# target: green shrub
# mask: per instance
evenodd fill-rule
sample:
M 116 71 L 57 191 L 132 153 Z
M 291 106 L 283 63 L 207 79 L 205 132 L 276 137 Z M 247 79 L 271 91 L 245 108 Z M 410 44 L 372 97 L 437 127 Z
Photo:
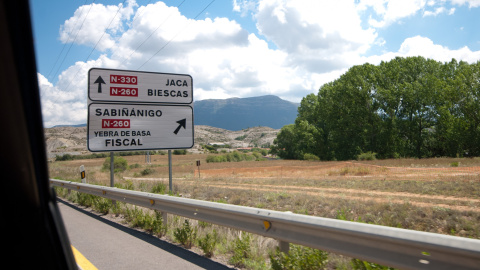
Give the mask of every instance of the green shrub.
M 56 156 L 55 160 L 57 161 L 61 161 L 74 160 L 74 156 L 73 156 L 70 154 L 65 154 L 61 156 L 57 155 Z
M 192 227 L 187 219 L 185 219 L 183 226 L 180 228 L 176 228 L 174 234 L 175 239 L 178 241 L 188 249 L 190 249 L 195 241 L 197 234 L 197 230 L 196 226 L 195 228 Z
M 164 194 L 165 194 L 166 190 L 166 185 L 163 183 L 158 183 L 152 187 L 151 193 Z
M 143 211 L 135 206 L 134 207 L 133 209 L 132 209 L 128 207 L 125 208 L 125 211 L 124 216 L 127 222 L 133 223 L 132 224 L 132 226 L 136 226 L 140 224 L 143 224 Z
M 235 140 L 239 140 L 240 141 L 244 140 L 247 136 L 248 135 L 241 135 L 243 136 L 239 136 L 235 138 Z
M 92 201 L 93 203 L 92 208 L 99 212 L 103 214 L 108 214 L 111 207 L 112 207 L 112 203 L 111 199 L 104 198 L 100 197 L 94 197 L 96 198 Z
M 79 204 L 83 206 L 90 207 L 92 206 L 95 199 L 95 197 L 94 195 L 78 192 L 77 191 L 73 197 L 73 200 Z
M 208 157 L 207 155 L 206 162 L 208 163 L 225 162 L 227 162 L 228 161 L 225 155 L 209 155 Z
M 141 171 L 141 175 L 143 176 L 155 173 L 155 170 L 150 168 L 147 168 Z
M 454 167 L 458 167 L 459 166 L 459 162 L 453 162 L 449 164 L 451 165 L 449 166 Z
M 159 237 L 161 237 L 165 235 L 167 231 L 167 225 L 163 221 L 162 214 L 156 210 L 154 216 L 151 215 L 143 211 L 135 206 L 133 210 L 126 208 L 125 213 L 125 217 L 128 222 L 130 222 L 131 226 L 136 227 L 142 228 L 147 231 L 152 233 Z
M 270 260 L 272 269 L 277 270 L 300 269 L 304 270 L 305 269 L 324 269 L 328 261 L 328 253 L 324 251 L 307 247 L 296 245 L 291 244 L 290 249 L 288 254 L 283 253 L 277 248 L 276 252 L 270 256 Z
M 187 150 L 185 149 L 175 149 L 173 152 L 174 155 L 185 155 L 187 154 Z
M 260 160 L 264 160 L 260 153 L 256 152 L 252 153 L 252 155 L 246 154 L 247 153 L 242 153 L 238 151 L 236 151 L 223 155 L 211 155 L 207 156 L 206 161 L 207 163 L 224 162 L 234 162 L 247 161 Z
M 258 161 L 264 161 L 268 159 L 264 158 L 260 153 L 260 156 L 254 155 L 255 156 L 255 160 Z
M 212 225 L 209 223 L 204 221 L 200 221 L 199 219 L 198 224 L 198 226 L 202 228 L 210 227 Z
M 357 157 L 357 160 L 376 160 L 376 153 L 370 151 L 368 152 L 359 154 Z
M 113 185 L 117 188 L 129 190 L 134 190 L 135 188 L 135 187 L 132 180 L 125 180 L 125 183 L 124 184 L 120 183 L 116 183 Z
M 121 172 L 125 171 L 128 167 L 128 165 L 127 160 L 121 157 L 114 157 L 114 172 Z M 110 157 L 107 157 L 104 162 L 102 168 L 104 170 L 110 170 Z
M 198 239 L 198 243 L 200 248 L 201 248 L 205 255 L 205 256 L 209 258 L 212 257 L 217 243 L 218 241 L 218 235 L 216 230 L 214 229 L 212 234 L 208 233 L 203 237 Z
M 244 154 L 243 157 L 245 161 L 252 161 L 256 160 L 255 156 L 246 154 Z
M 305 160 L 317 161 L 320 160 L 319 157 L 316 156 L 316 155 L 308 153 L 305 153 L 303 157 L 304 161 Z
M 352 259 L 351 262 L 352 268 L 355 270 L 378 270 L 376 269 L 383 270 L 395 270 L 395 268 L 384 266 L 377 264 L 364 261 L 357 259 Z
M 130 169 L 137 168 L 141 167 L 142 166 L 137 163 L 134 164 L 130 165 L 129 167 Z
M 247 259 L 251 258 L 252 256 L 251 244 L 250 242 L 251 238 L 250 234 L 244 232 L 243 237 L 241 237 L 237 238 L 234 243 L 234 253 L 232 257 L 230 259 L 230 263 L 238 267 L 245 267 L 247 263 Z
M 145 229 L 151 232 L 157 236 L 157 237 L 161 237 L 165 235 L 167 231 L 167 226 L 163 221 L 162 213 L 158 211 L 155 211 L 155 217 L 151 219 L 151 221 Z

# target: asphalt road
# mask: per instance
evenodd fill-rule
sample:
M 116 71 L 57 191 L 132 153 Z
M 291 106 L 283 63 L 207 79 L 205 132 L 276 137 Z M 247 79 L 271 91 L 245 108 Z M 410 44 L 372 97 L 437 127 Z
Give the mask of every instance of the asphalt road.
M 150 235 L 121 225 L 103 218 L 63 201 L 59 200 L 58 204 L 69 238 L 71 245 L 76 249 L 99 270 L 142 269 L 232 269 L 190 251 L 161 240 Z

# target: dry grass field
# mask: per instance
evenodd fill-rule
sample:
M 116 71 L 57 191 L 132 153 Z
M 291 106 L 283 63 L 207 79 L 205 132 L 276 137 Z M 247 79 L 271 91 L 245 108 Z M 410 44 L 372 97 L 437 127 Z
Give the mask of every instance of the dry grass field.
M 173 192 L 184 197 L 278 210 L 318 216 L 348 220 L 474 238 L 480 238 L 480 158 L 461 159 L 443 158 L 334 162 L 278 160 L 213 163 L 206 163 L 207 154 L 172 155 Z M 124 156 L 131 168 L 115 175 L 115 183 L 131 182 L 139 190 L 148 191 L 149 187 L 159 182 L 164 182 L 168 187 L 168 155 L 152 155 L 150 164 L 145 163 L 145 156 Z M 79 180 L 79 165 L 85 165 L 88 183 L 110 184 L 110 171 L 100 170 L 104 159 L 87 159 L 81 160 L 54 162 L 50 163 L 50 176 L 61 179 Z M 201 163 L 200 167 L 195 166 L 198 159 Z
M 255 207 L 344 220 L 480 239 L 480 158 L 462 159 L 458 158 L 410 159 L 334 162 L 279 160 L 207 163 L 207 154 L 172 155 L 172 169 L 173 195 L 188 198 Z M 193 226 L 199 229 L 199 237 L 204 237 L 215 230 L 221 235 L 212 259 L 236 269 L 269 269 L 269 257 L 277 245 L 276 240 L 259 236 L 252 236 L 246 244 L 237 246 L 239 239 L 244 239 L 241 232 L 229 228 L 192 221 Z M 115 174 L 115 186 L 122 188 L 128 188 L 148 192 L 159 192 L 155 189 L 162 184 L 168 191 L 169 181 L 168 155 L 152 155 L 147 165 L 145 156 L 124 156 L 130 166 L 127 170 Z M 87 183 L 110 186 L 110 171 L 102 168 L 105 158 L 65 161 L 54 161 L 49 163 L 50 178 L 80 181 L 80 164 L 85 166 Z M 335 254 L 329 254 L 326 269 L 339 269 L 350 270 L 361 269 L 352 264 L 351 258 Z M 176 217 L 168 221 L 168 232 L 161 238 L 176 244 L 174 233 L 183 225 L 183 218 Z M 118 216 L 114 212 L 104 216 L 122 224 L 128 217 Z M 238 261 L 234 254 L 245 254 L 245 247 L 249 247 L 249 259 Z M 204 254 L 197 245 L 191 251 Z M 129 212 L 138 213 L 136 208 L 130 208 Z M 198 168 L 197 161 L 201 164 Z

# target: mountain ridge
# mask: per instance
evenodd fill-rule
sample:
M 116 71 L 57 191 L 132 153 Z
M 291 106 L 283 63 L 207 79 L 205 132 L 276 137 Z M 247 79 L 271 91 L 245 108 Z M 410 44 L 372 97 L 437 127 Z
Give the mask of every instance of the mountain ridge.
M 212 99 L 202 100 L 194 102 L 194 111 L 195 125 L 204 125 L 216 127 L 228 130 L 235 131 L 251 127 L 259 126 L 268 127 L 275 129 L 279 129 L 285 125 L 294 123 L 297 115 L 297 111 L 299 104 L 284 100 L 275 95 L 265 95 L 256 97 L 220 99 Z
M 194 113 L 194 124 L 214 127 L 232 131 L 236 131 L 253 127 L 269 127 L 273 129 L 279 129 L 284 126 L 289 124 L 293 124 L 296 118 L 299 104 L 281 99 L 280 97 L 273 95 L 265 95 L 256 97 L 238 98 L 238 97 L 226 99 L 210 99 L 195 101 L 193 105 Z M 87 123 L 75 125 L 57 125 L 52 127 L 85 127 Z

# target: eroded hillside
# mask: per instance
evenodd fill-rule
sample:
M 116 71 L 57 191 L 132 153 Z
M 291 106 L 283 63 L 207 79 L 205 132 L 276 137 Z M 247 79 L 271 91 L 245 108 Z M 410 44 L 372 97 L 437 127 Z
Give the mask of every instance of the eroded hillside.
M 249 128 L 237 131 L 233 131 L 207 126 L 200 125 L 195 127 L 194 147 L 188 151 L 196 154 L 202 152 L 201 144 L 206 144 L 221 143 L 229 145 L 232 148 L 257 147 L 265 146 L 272 144 L 279 130 L 266 127 L 257 127 Z M 62 155 L 66 153 L 77 155 L 78 154 L 86 154 L 90 152 L 87 149 L 87 127 L 54 127 L 54 128 L 45 128 L 46 150 L 49 158 L 53 158 L 57 155 Z

